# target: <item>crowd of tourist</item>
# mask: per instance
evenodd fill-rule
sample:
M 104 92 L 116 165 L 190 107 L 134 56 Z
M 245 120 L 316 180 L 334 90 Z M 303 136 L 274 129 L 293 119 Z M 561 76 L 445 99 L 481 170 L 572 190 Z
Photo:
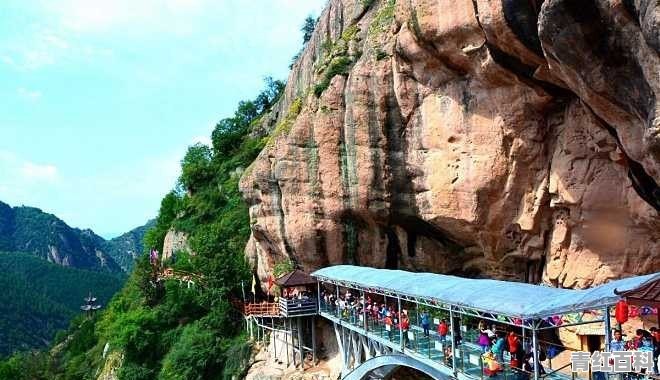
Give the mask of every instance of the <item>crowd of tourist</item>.
M 541 348 L 536 356 L 529 344 L 524 344 L 520 336 L 513 331 L 503 329 L 495 324 L 488 326 L 485 321 L 480 321 L 477 326 L 478 334 L 475 342 L 481 349 L 485 375 L 494 377 L 505 370 L 505 353 L 508 353 L 508 365 L 519 380 L 527 380 L 534 371 L 534 359 L 538 356 L 538 366 L 540 375 L 546 373 L 543 363 L 547 357 L 545 349 Z M 407 309 L 398 310 L 393 303 L 386 304 L 383 297 L 376 301 L 369 296 L 357 296 L 348 290 L 338 296 L 337 293 L 322 291 L 321 300 L 325 308 L 352 324 L 363 323 L 366 316 L 368 322 L 383 326 L 390 341 L 402 330 L 403 344 L 408 348 L 408 331 L 412 328 Z M 656 363 L 654 369 L 657 374 L 657 361 L 660 350 L 660 330 L 654 327 L 648 331 L 639 329 L 631 340 L 624 340 L 620 330 L 615 330 L 610 351 L 638 350 L 643 351 L 653 351 Z M 454 332 L 450 334 L 451 324 L 445 319 L 439 318 L 435 321 L 436 327 L 435 339 L 441 344 L 445 363 L 451 366 L 453 353 L 451 341 L 448 342 L 448 336 L 453 337 L 455 348 L 462 344 L 461 330 L 456 328 Z M 421 311 L 417 319 L 424 337 L 430 337 L 432 317 L 427 311 Z M 548 350 L 556 351 L 553 347 Z
M 653 352 L 653 368 L 652 372 L 655 374 L 659 374 L 658 361 L 660 354 L 660 329 L 657 327 L 651 327 L 649 331 L 642 329 L 637 329 L 634 336 L 630 339 L 626 340 L 621 330 L 619 329 L 614 330 L 613 337 L 610 343 L 610 351 L 632 351 Z

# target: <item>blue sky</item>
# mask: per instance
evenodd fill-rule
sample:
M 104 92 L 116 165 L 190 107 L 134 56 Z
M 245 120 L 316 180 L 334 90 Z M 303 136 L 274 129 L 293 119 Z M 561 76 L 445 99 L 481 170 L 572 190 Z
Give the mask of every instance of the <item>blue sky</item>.
M 0 200 L 15 206 L 23 204 L 38 207 L 55 214 L 72 226 L 92 229 L 106 237 L 122 233 L 155 216 L 162 196 L 174 186 L 179 173 L 179 162 L 188 146 L 197 141 L 207 142 L 215 122 L 231 114 L 239 100 L 250 99 L 261 91 L 264 76 L 286 79 L 291 58 L 301 47 L 301 25 L 308 14 L 319 15 L 326 0 L 119 0 L 105 1 L 71 0 L 47 1 L 5 0 L 0 3 L 0 192 Z

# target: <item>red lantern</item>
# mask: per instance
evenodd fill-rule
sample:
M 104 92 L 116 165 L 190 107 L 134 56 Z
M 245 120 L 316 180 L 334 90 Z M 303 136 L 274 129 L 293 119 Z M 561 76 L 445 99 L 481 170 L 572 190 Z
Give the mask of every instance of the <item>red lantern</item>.
M 621 300 L 617 302 L 615 309 L 615 317 L 618 323 L 621 324 L 625 323 L 628 319 L 628 306 L 625 300 Z

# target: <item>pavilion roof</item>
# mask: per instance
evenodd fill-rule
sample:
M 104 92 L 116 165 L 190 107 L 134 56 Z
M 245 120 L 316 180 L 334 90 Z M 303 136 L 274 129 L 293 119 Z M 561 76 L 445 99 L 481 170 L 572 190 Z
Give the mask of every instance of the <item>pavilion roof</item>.
M 317 284 L 317 280 L 313 278 L 308 274 L 300 270 L 295 270 L 276 279 L 275 281 L 279 286 L 284 287 L 291 287 L 302 286 L 315 285 Z

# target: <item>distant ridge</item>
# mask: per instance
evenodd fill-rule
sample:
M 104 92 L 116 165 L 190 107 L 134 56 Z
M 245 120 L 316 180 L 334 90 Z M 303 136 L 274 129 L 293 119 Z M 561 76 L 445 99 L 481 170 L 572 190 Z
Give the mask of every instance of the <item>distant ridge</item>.
M 106 240 L 89 229 L 80 229 L 71 227 L 54 215 L 44 212 L 37 208 L 24 206 L 14 207 L 0 201 L 0 251 L 29 253 L 53 263 L 63 266 L 96 271 L 101 271 L 117 273 L 131 270 L 133 261 L 142 251 L 142 239 L 146 231 L 153 225 L 153 220 L 147 223 L 111 240 Z

